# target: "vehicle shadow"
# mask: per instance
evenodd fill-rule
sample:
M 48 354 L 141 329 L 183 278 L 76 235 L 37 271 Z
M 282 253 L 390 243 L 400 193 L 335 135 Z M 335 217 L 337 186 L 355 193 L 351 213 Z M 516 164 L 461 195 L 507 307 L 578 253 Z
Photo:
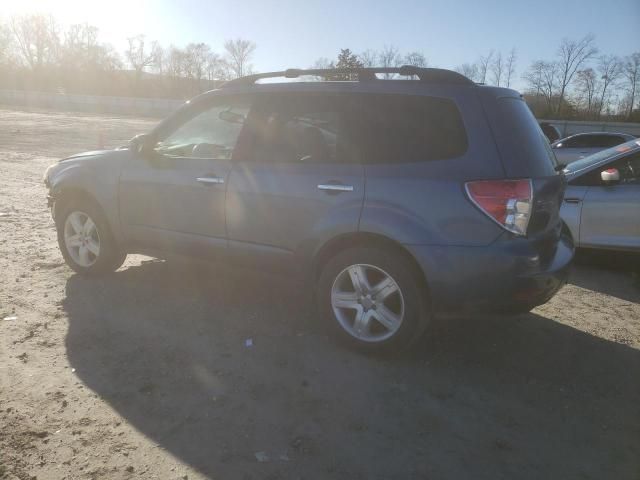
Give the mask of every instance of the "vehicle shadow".
M 631 302 L 640 303 L 640 254 L 620 252 L 592 251 L 582 250 L 577 253 L 569 283 L 588 290 L 598 292 Z M 620 281 L 621 275 L 626 281 Z
M 400 359 L 378 359 L 349 352 L 325 337 L 314 321 L 308 304 L 298 293 L 299 287 L 268 275 L 219 269 L 206 273 L 169 268 L 163 263 L 147 263 L 101 278 L 69 277 L 64 304 L 70 323 L 66 343 L 68 356 L 80 379 L 138 430 L 185 463 L 212 478 L 332 478 L 348 479 L 467 478 L 637 478 L 640 466 L 640 351 L 613 343 L 532 313 L 513 318 L 453 320 L 438 330 L 436 339 L 426 339 L 418 352 Z M 253 454 L 264 451 L 270 460 L 260 464 Z

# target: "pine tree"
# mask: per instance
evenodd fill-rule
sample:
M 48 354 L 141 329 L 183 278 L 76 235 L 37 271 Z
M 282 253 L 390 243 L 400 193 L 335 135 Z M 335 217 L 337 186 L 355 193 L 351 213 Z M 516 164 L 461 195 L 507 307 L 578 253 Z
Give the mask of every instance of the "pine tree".
M 349 48 L 341 49 L 339 56 L 334 68 L 341 69 L 350 69 L 363 68 L 363 63 L 359 59 L 357 55 L 353 53 Z M 326 79 L 331 80 L 357 80 L 357 75 L 351 74 L 332 74 Z

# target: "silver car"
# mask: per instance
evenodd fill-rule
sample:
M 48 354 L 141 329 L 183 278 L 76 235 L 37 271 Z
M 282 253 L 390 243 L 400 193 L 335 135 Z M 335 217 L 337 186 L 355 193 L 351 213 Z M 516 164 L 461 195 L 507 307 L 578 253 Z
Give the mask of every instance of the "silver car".
M 633 135 L 622 133 L 595 132 L 591 133 L 580 133 L 558 140 L 552 144 L 552 148 L 555 154 L 559 164 L 564 166 L 570 163 L 598 152 L 624 143 L 636 139 Z
M 634 140 L 603 151 L 572 163 L 564 170 L 568 183 L 561 211 L 561 217 L 569 229 L 577 247 L 640 251 L 640 140 Z

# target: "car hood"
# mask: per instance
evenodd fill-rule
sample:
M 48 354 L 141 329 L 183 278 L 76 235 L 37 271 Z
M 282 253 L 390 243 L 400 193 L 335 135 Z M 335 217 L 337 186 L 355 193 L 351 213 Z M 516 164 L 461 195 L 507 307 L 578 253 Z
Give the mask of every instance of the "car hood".
M 117 150 L 97 150 L 95 151 L 89 151 L 80 153 L 61 159 L 60 162 L 72 160 L 80 160 L 94 158 L 99 156 L 108 157 L 110 156 L 108 154 Z

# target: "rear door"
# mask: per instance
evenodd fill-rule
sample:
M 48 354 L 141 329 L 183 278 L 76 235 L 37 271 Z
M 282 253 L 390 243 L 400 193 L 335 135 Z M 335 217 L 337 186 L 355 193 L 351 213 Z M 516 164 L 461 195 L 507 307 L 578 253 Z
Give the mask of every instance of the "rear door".
M 239 262 L 269 268 L 300 267 L 300 257 L 312 251 L 326 239 L 342 233 L 357 231 L 364 195 L 364 169 L 356 160 L 350 140 L 350 103 L 348 98 L 334 95 L 277 94 L 257 100 L 248 122 L 249 147 L 242 157 L 234 160 L 227 191 L 226 216 L 231 255 Z
M 589 176 L 591 181 L 583 201 L 580 234 L 580 242 L 581 246 L 629 249 L 640 249 L 640 154 L 636 153 L 599 169 Z M 621 178 L 620 183 L 613 185 L 604 185 L 600 180 L 600 172 L 607 168 L 616 168 L 620 172 Z

